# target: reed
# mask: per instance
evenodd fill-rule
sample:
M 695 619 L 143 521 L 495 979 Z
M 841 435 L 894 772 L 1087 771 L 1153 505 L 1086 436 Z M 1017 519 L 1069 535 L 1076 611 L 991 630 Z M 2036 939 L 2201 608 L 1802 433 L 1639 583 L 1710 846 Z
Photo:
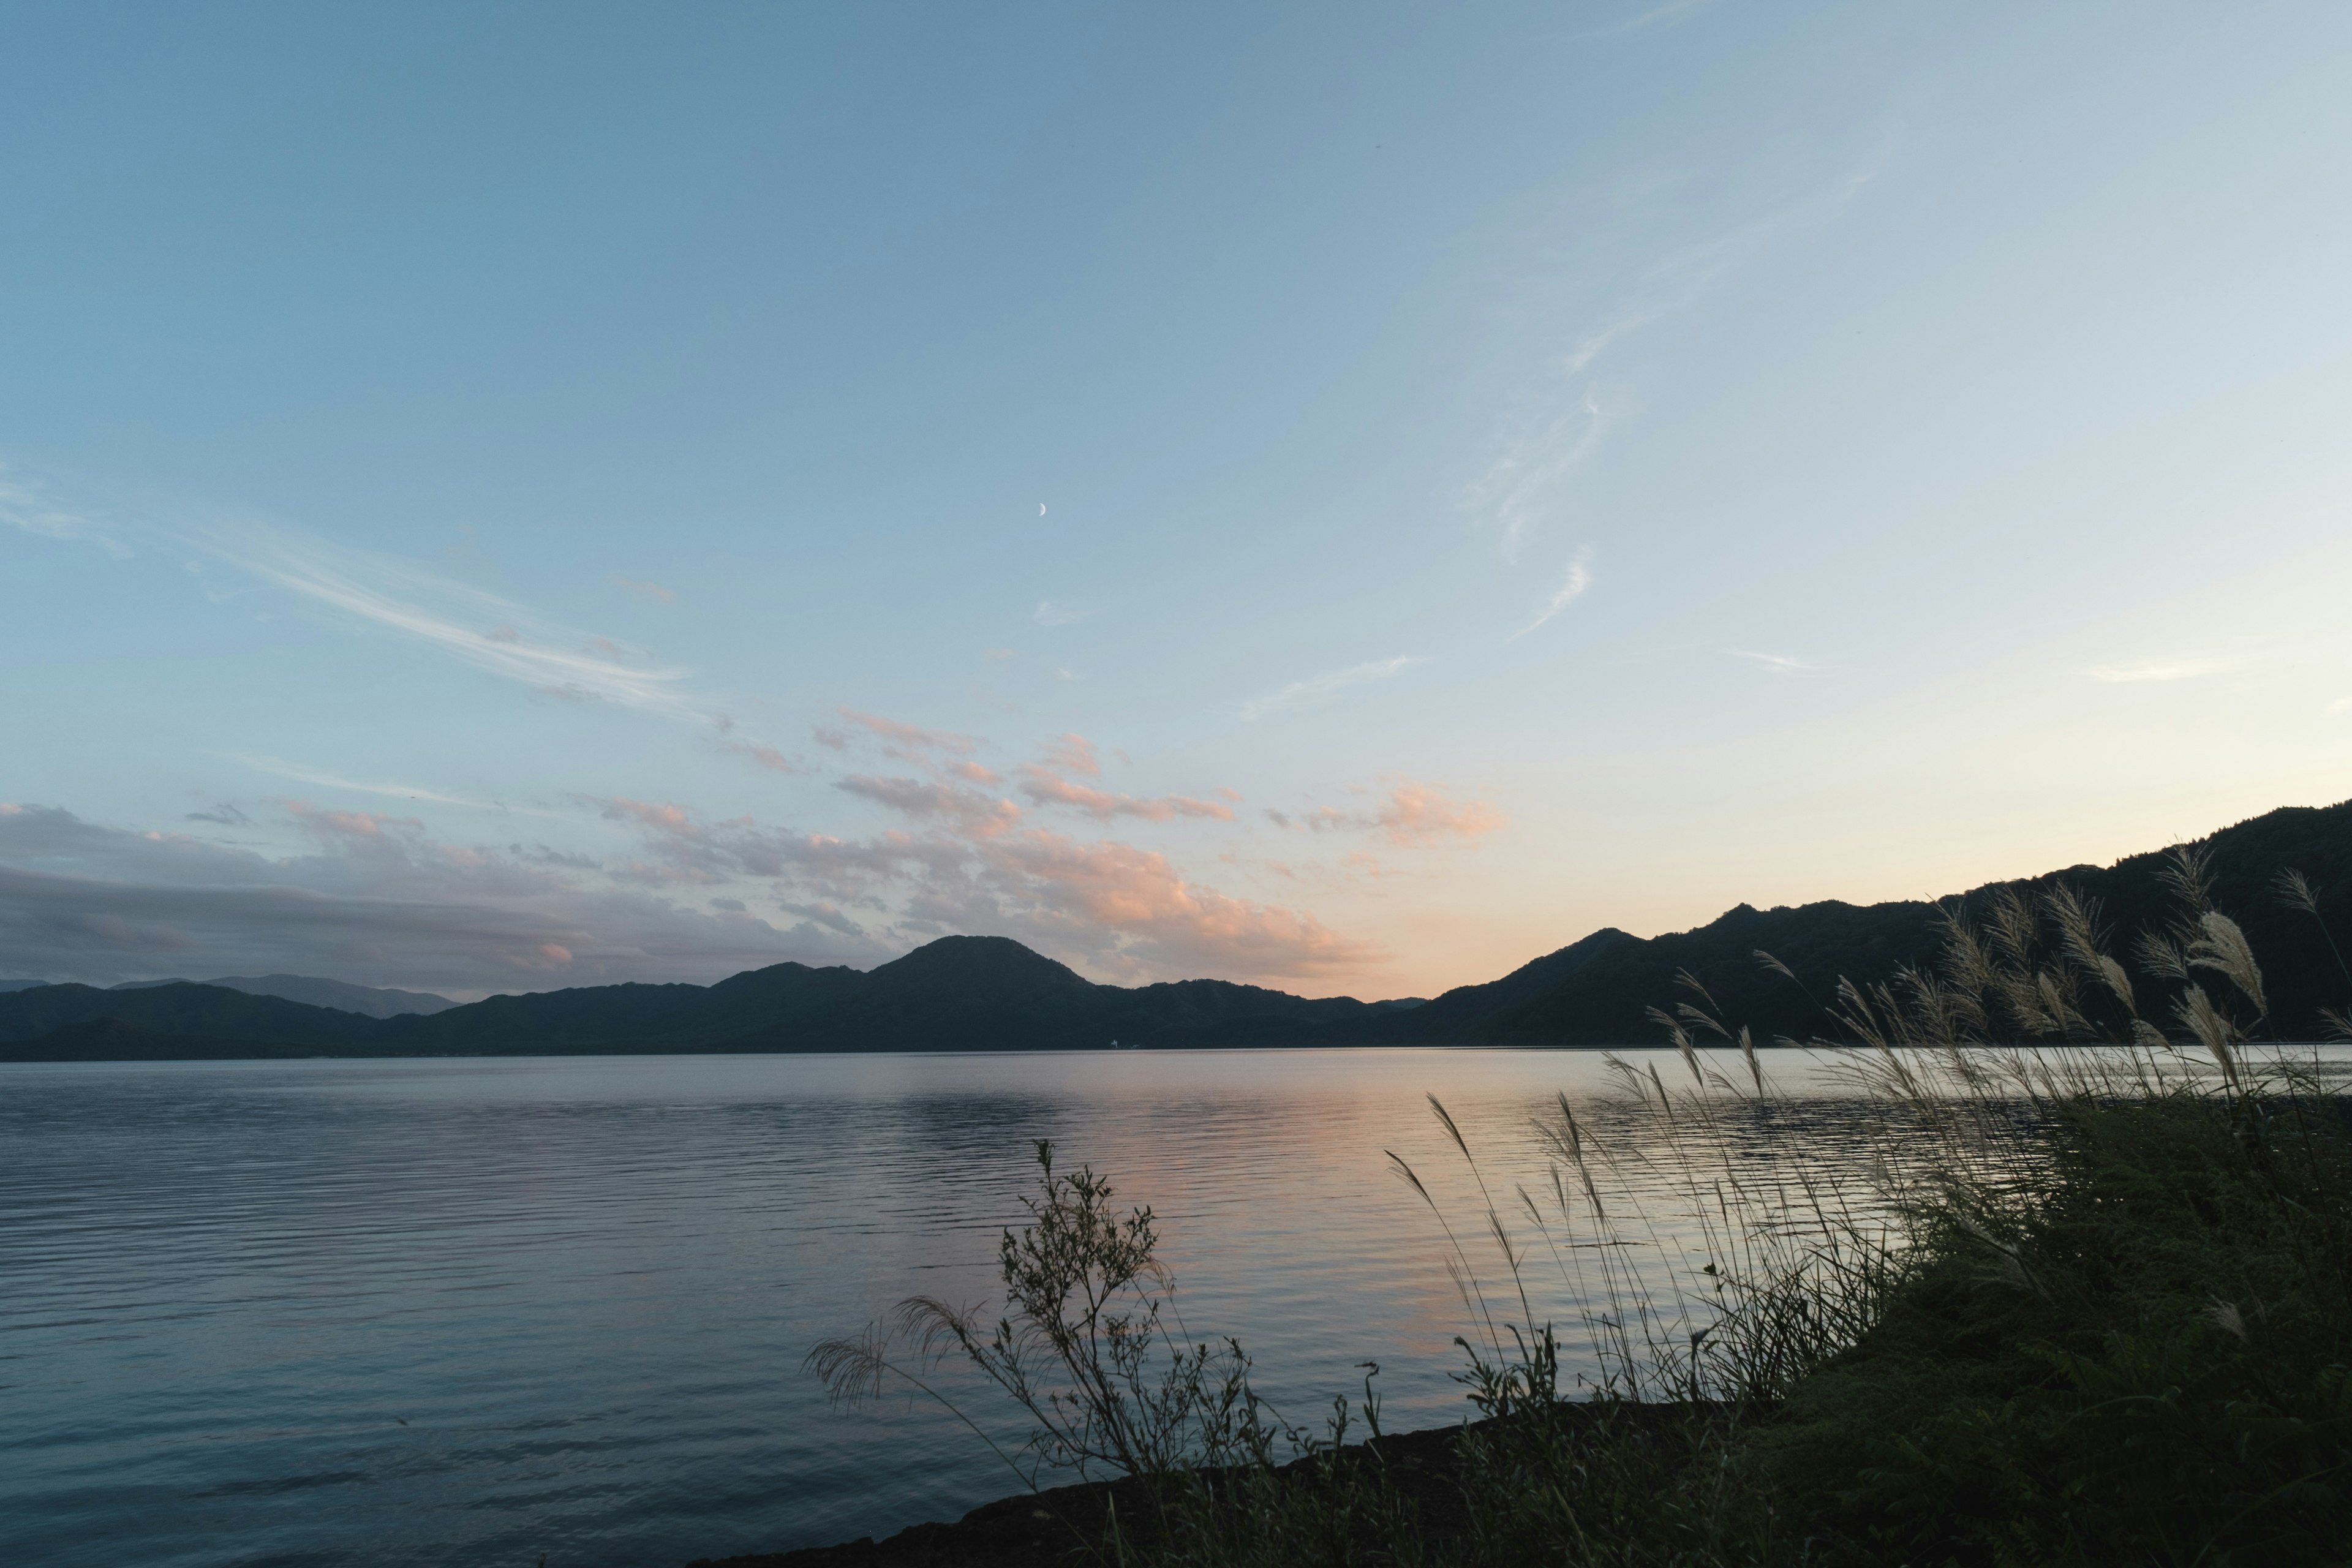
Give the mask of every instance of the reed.
M 1546 1176 L 1504 1186 L 1440 1099 L 1430 1107 L 1459 1178 L 1449 1185 L 1391 1152 L 1394 1172 L 1426 1209 L 1463 1302 L 1462 1373 L 1469 1410 L 1437 1490 L 1348 1438 L 1356 1416 L 1379 1428 L 1370 1383 L 1315 1434 L 1277 1420 L 1250 1391 L 1248 1357 L 1163 1330 L 1148 1209 L 1116 1219 L 1093 1173 L 1058 1179 L 1042 1149 L 1045 1194 L 1002 1251 L 1009 1309 L 985 1334 L 975 1314 L 910 1302 L 898 1326 L 919 1352 L 961 1353 L 1033 1419 L 1030 1462 L 1095 1463 L 1153 1480 L 1151 1517 L 1076 1548 L 1106 1561 L 1197 1564 L 1666 1564 L 2342 1562 L 2352 1557 L 2352 1117 L 2315 1053 L 2275 1038 L 2262 967 L 2192 852 L 2169 868 L 2178 917 L 2138 939 L 2143 968 L 2168 983 L 2164 998 L 2139 995 L 2094 906 L 2064 887 L 1947 909 L 1938 959 L 1868 985 L 1839 981 L 1805 1059 L 1847 1080 L 1853 1147 L 1838 1163 L 1772 1156 L 1777 1135 L 1817 1122 L 1822 1108 L 1783 1087 L 1770 1064 L 1798 1058 L 1756 1044 L 1692 976 L 1654 1013 L 1675 1068 L 1612 1058 L 1615 1093 L 1595 1105 L 1559 1099 L 1533 1129 Z M 875 1339 L 830 1345 L 812 1360 L 845 1392 L 894 1365 Z M 2317 917 L 2308 883 L 2283 875 L 2281 899 Z M 1440 1190 L 1475 1194 L 1473 1223 L 1458 1223 Z M 1769 953 L 1759 965 L 1801 984 Z

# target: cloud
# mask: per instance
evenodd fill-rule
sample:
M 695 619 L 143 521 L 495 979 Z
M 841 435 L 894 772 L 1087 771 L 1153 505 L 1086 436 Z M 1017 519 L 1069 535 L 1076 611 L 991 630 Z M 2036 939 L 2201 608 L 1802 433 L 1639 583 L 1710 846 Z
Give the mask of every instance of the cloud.
M 1024 797 L 1039 806 L 1064 805 L 1085 811 L 1105 821 L 1118 815 L 1158 821 L 1181 816 L 1232 820 L 1234 815 L 1229 805 L 1182 795 L 1140 798 L 1074 783 L 1038 764 L 1023 764 L 1019 790 Z
M 209 529 L 192 537 L 191 543 L 260 580 L 352 617 L 414 637 L 480 669 L 560 697 L 596 700 L 675 717 L 704 717 L 700 707 L 679 689 L 684 670 L 639 668 L 597 650 L 585 634 L 538 617 L 509 600 L 439 575 L 406 560 L 328 543 L 310 535 L 258 523 Z
M 373 783 L 356 781 L 326 770 L 265 755 L 235 752 L 227 753 L 233 760 L 255 771 L 297 782 L 388 798 L 409 799 L 477 809 L 505 810 L 509 808 L 446 794 L 422 786 L 386 782 Z M 529 814 L 544 816 L 552 814 L 534 812 Z
M 1571 562 L 1562 584 L 1552 595 L 1534 620 L 1511 637 L 1512 641 L 1538 628 L 1586 592 L 1592 581 L 1589 566 L 1590 550 L 1580 550 Z
M 836 710 L 846 720 L 899 745 L 919 749 L 941 751 L 962 756 L 972 752 L 979 742 L 976 737 L 951 731 L 922 728 L 844 707 Z M 821 742 L 840 750 L 845 742 L 845 736 L 839 742 L 830 737 L 841 732 L 819 730 L 816 736 Z
M 1045 764 L 1064 773 L 1075 773 L 1091 777 L 1100 777 L 1101 770 L 1094 742 L 1081 734 L 1067 732 L 1041 751 Z
M 607 579 L 612 584 L 635 596 L 666 605 L 676 605 L 678 595 L 673 591 L 650 581 L 634 580 L 619 574 L 610 574 Z
M 1322 805 L 1295 816 L 1270 808 L 1263 815 L 1285 830 L 1318 832 L 1380 831 L 1394 845 L 1423 847 L 1447 838 L 1472 840 L 1507 826 L 1509 819 L 1498 808 L 1484 801 L 1455 802 L 1441 786 L 1417 784 L 1406 779 L 1394 784 L 1384 800 L 1373 810 L 1350 812 Z
M 1040 602 L 1032 615 L 1036 625 L 1045 627 L 1056 627 L 1075 623 L 1087 618 L 1096 613 L 1093 609 L 1049 600 Z
M 824 901 L 804 904 L 780 900 L 776 906 L 782 910 L 847 936 L 862 937 L 866 934 L 864 929 L 841 911 L 837 906 Z
M 458 994 L 617 981 L 707 981 L 775 961 L 875 963 L 925 937 L 948 931 L 1006 934 L 1110 976 L 1180 978 L 1208 972 L 1264 980 L 1323 975 L 1378 962 L 1380 951 L 1334 932 L 1307 912 L 1231 898 L 1185 879 L 1163 856 L 1126 844 L 1013 827 L 1015 807 L 928 795 L 922 780 L 857 781 L 929 826 L 855 840 L 706 818 L 680 803 L 616 797 L 592 803 L 639 838 L 638 853 L 615 865 L 544 846 L 492 847 L 439 842 L 411 818 L 287 805 L 312 849 L 278 858 L 175 834 L 104 828 L 53 806 L 0 805 L 0 945 L 15 968 L 101 983 L 161 975 L 293 971 Z M 762 881 L 789 930 L 729 907 L 741 885 Z M 848 908 L 877 909 L 885 924 L 848 917 Z
M 912 817 L 949 821 L 966 837 L 989 837 L 1010 829 L 1021 817 L 1020 808 L 1008 799 L 992 799 L 982 792 L 910 778 L 852 775 L 836 782 L 835 788 Z
M 1636 308 L 1587 333 L 1563 361 L 1561 368 L 1566 374 L 1572 376 L 1582 373 L 1617 340 L 1648 323 L 1654 317 L 1654 311 L 1645 308 Z
M 103 827 L 56 806 L 0 807 L 0 949 L 16 971 L 99 984 L 161 976 L 293 972 L 463 994 L 625 980 L 708 981 L 775 961 L 877 963 L 892 950 L 805 921 L 790 930 L 683 908 L 641 890 L 585 881 L 575 872 L 529 864 L 523 853 L 441 843 L 394 817 L 302 809 L 310 851 L 278 857 L 177 835 Z
M 664 834 L 692 839 L 702 837 L 702 830 L 688 809 L 674 804 L 649 804 L 625 797 L 615 797 L 604 803 L 604 816 L 614 820 L 632 820 Z
M 1443 837 L 1474 838 L 1506 827 L 1508 819 L 1499 809 L 1483 801 L 1454 802 L 1436 787 L 1404 782 L 1395 786 L 1377 815 L 1377 821 L 1392 843 L 1423 845 Z
M 2238 668 L 2246 661 L 2234 658 L 2187 658 L 2132 665 L 2098 667 L 2086 671 L 2091 679 L 2105 683 L 2167 682 L 2193 679 Z
M 1564 481 L 1591 456 L 1614 416 L 1596 392 L 1587 389 L 1576 402 L 1552 417 L 1542 428 L 1509 443 L 1471 489 L 1470 504 L 1488 511 L 1499 526 L 1499 548 L 1505 560 L 1515 562 L 1527 540 L 1557 509 L 1556 494 Z
M 887 832 L 866 839 L 768 832 L 748 822 L 709 823 L 678 806 L 615 803 L 615 810 L 644 826 L 650 868 L 683 881 L 693 872 L 773 878 L 788 910 L 822 926 L 816 904 L 896 909 L 891 926 L 908 941 L 951 931 L 1010 935 L 1046 952 L 1117 977 L 1182 978 L 1207 973 L 1266 979 L 1318 975 L 1375 963 L 1380 951 L 1334 933 L 1308 913 L 1234 899 L 1189 881 L 1161 855 L 1114 840 L 1085 842 L 1043 829 L 1019 827 L 1013 805 L 918 779 L 845 780 L 841 787 L 915 818 L 923 830 Z
M 1070 779 L 1069 774 L 1098 779 L 1103 772 L 1094 742 L 1081 734 L 1067 731 L 1040 750 L 1043 762 L 1021 765 L 1019 792 L 1035 806 L 1067 806 L 1106 820 L 1121 816 L 1161 822 L 1178 816 L 1232 820 L 1234 813 L 1225 805 L 1179 795 L 1145 798 L 1114 793 Z
M 317 809 L 299 800 L 289 800 L 281 803 L 292 817 L 304 827 L 323 837 L 370 840 L 383 840 L 388 833 L 422 835 L 425 824 L 414 817 L 394 817 L 384 814 Z
M 1243 706 L 1238 716 L 1245 721 L 1253 721 L 1271 712 L 1327 698 L 1349 687 L 1369 681 L 1390 678 L 1414 665 L 1428 661 L 1422 656 L 1404 656 L 1355 666 L 1293 682 L 1250 700 Z
M 129 556 L 130 549 L 90 519 L 51 502 L 35 487 L 0 478 L 0 519 L 28 534 L 61 541 L 85 541 L 98 545 L 118 560 Z
M 1782 675 L 1808 672 L 1820 668 L 1815 663 L 1791 656 L 1767 652 L 1734 648 L 1726 650 L 1730 656 L 1745 660 L 1769 673 Z
M 749 757 L 762 768 L 787 775 L 808 773 L 812 770 L 794 762 L 774 748 L 736 741 L 721 741 L 719 744 L 722 751 Z
M 1717 234 L 1665 250 L 1627 279 L 1621 297 L 1600 315 L 1599 323 L 1565 335 L 1569 345 L 1524 394 L 1524 409 L 1503 423 L 1496 439 L 1496 456 L 1465 489 L 1463 504 L 1495 525 L 1503 559 L 1515 563 L 1527 542 L 1561 510 L 1568 482 L 1593 458 L 1609 432 L 1631 412 L 1631 393 L 1621 389 L 1605 395 L 1586 374 L 1597 362 L 1642 328 L 1691 307 L 1715 284 L 1801 224 L 1835 215 L 1870 181 L 1885 154 L 1883 150 Z M 1672 0 L 1584 37 L 1631 31 L 1680 14 L 1699 0 Z
M 988 867 L 1005 880 L 1031 930 L 1074 922 L 1126 939 L 1123 952 L 1097 955 L 1169 973 L 1220 973 L 1265 978 L 1305 978 L 1360 968 L 1384 956 L 1377 947 L 1341 937 L 1307 913 L 1231 898 L 1189 883 L 1160 855 L 1116 842 L 1082 843 L 1042 830 L 1028 830 L 989 847 Z

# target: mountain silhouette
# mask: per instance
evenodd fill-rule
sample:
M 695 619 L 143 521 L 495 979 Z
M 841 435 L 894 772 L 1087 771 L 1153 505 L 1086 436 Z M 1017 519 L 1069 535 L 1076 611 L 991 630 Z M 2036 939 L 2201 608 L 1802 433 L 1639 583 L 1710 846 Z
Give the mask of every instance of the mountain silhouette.
M 1693 999 L 1677 978 L 1686 973 L 1706 988 L 1727 1023 L 1748 1026 L 1759 1041 L 1835 1034 L 1830 1012 L 1841 977 L 1863 984 L 1885 979 L 1902 965 L 1933 966 L 1941 947 L 1938 904 L 1921 900 L 1857 906 L 1833 900 L 1760 910 L 1743 903 L 1704 927 L 1646 940 L 1606 928 L 1490 983 L 1449 991 L 1419 1008 L 1378 1021 L 1360 1043 L 1515 1047 L 1588 1047 L 1660 1042 L 1664 1036 L 1646 1010 Z M 2325 1033 L 2319 1009 L 2352 1001 L 2352 982 L 2328 937 L 2352 952 L 2352 802 L 2322 808 L 2283 808 L 2220 831 L 2197 844 L 2209 858 L 2214 904 L 2242 925 L 2265 971 L 2273 1029 L 2290 1038 L 2313 1039 Z M 2107 868 L 2082 865 L 2014 882 L 1990 884 L 1958 897 L 1960 908 L 1980 921 L 1999 888 L 2044 892 L 2063 882 L 2095 903 L 2111 952 L 2128 971 L 2144 1016 L 2166 1018 L 2183 982 L 2148 970 L 2137 949 L 2139 932 L 2160 930 L 2179 917 L 2182 908 L 2162 874 L 2170 854 L 2158 851 L 2129 857 Z M 2273 883 L 2288 868 L 2302 871 L 2318 890 L 2319 919 L 2284 905 Z M 1762 965 L 1757 953 L 1767 952 L 1795 974 L 1794 981 Z
M 1213 979 L 1125 987 L 1097 984 L 1006 937 L 946 936 L 870 971 L 787 963 L 740 973 L 711 985 L 630 984 L 494 997 L 435 1012 L 373 1013 L 254 993 L 260 982 L 165 982 L 111 990 L 62 984 L 0 993 L 0 1060 L 736 1052 L 1025 1050 L 1146 1047 L 1445 1046 L 1580 1047 L 1656 1044 L 1662 1037 L 1646 1010 L 1685 998 L 1677 976 L 1686 973 L 1706 986 L 1728 1021 L 1751 1026 L 1759 1041 L 1833 1032 L 1826 1009 L 1841 979 L 1873 984 L 1902 965 L 1931 963 L 1939 946 L 1938 905 L 1921 900 L 1860 905 L 1827 901 L 1760 910 L 1743 903 L 1696 930 L 1645 939 L 1606 927 L 1492 981 L 1423 1000 L 1316 999 Z M 2284 808 L 2220 831 L 2200 844 L 2210 858 L 2215 902 L 2242 925 L 2267 970 L 2274 1030 L 2288 1037 L 2315 1037 L 2321 1007 L 2352 1000 L 2352 982 L 2328 936 L 2352 949 L 2352 802 L 2325 808 Z M 2181 982 L 2145 969 L 2133 939 L 2178 915 L 2159 852 L 2103 867 L 2081 866 L 1958 895 L 1960 907 L 1980 914 L 2001 886 L 2042 890 L 2063 881 L 2096 902 L 2148 1016 L 2163 1016 Z M 2272 879 L 2292 868 L 2318 886 L 2320 920 L 2281 902 Z M 381 1000 L 421 994 L 343 987 Z M 1758 952 L 1770 952 L 1795 978 L 1767 969 Z M 268 975 L 263 982 L 341 984 Z
M 427 1015 L 450 1009 L 459 1005 L 437 994 L 363 986 L 330 979 L 277 973 L 261 976 L 235 976 L 215 978 L 201 983 L 257 995 L 265 995 L 381 1018 L 411 1014 Z M 188 982 L 173 979 L 121 982 L 110 989 L 132 990 Z

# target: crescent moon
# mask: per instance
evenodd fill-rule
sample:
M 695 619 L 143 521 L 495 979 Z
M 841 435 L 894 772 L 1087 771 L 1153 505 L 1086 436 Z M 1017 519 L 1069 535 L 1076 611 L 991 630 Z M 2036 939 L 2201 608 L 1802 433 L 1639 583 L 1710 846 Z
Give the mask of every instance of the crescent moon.
M 1040 508 L 1040 517 L 1046 515 L 1046 508 L 1045 504 L 1041 503 Z

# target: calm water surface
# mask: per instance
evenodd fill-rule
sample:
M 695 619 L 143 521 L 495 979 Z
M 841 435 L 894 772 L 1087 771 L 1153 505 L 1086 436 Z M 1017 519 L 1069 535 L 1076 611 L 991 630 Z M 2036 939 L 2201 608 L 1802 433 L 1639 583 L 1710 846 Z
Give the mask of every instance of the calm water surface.
M 1474 1231 L 1478 1211 L 1422 1096 L 1442 1095 L 1497 1179 L 1533 1179 L 1542 1168 L 1528 1123 L 1560 1092 L 1606 1118 L 1605 1068 L 1591 1053 L 1380 1051 L 579 1058 L 0 1067 L 0 1562 L 112 1568 L 187 1564 L 646 1564 L 830 1542 L 956 1514 L 1015 1485 L 974 1437 L 933 1409 L 899 1401 L 837 1414 L 798 1368 L 808 1348 L 916 1290 L 968 1301 L 987 1294 L 994 1239 L 1019 1213 L 1032 1138 L 1113 1175 L 1123 1198 L 1154 1205 L 1191 1331 L 1241 1337 L 1286 1412 L 1307 1419 L 1377 1358 L 1391 1427 L 1442 1424 L 1462 1412 L 1452 1338 L 1467 1327 L 1434 1221 L 1387 1168 L 1386 1149 L 1411 1159 Z M 1750 1132 L 1748 1157 L 1833 1162 L 1866 1131 L 1869 1107 L 1824 1089 L 1822 1100 Z M 1538 1310 L 1576 1318 L 1559 1277 Z

